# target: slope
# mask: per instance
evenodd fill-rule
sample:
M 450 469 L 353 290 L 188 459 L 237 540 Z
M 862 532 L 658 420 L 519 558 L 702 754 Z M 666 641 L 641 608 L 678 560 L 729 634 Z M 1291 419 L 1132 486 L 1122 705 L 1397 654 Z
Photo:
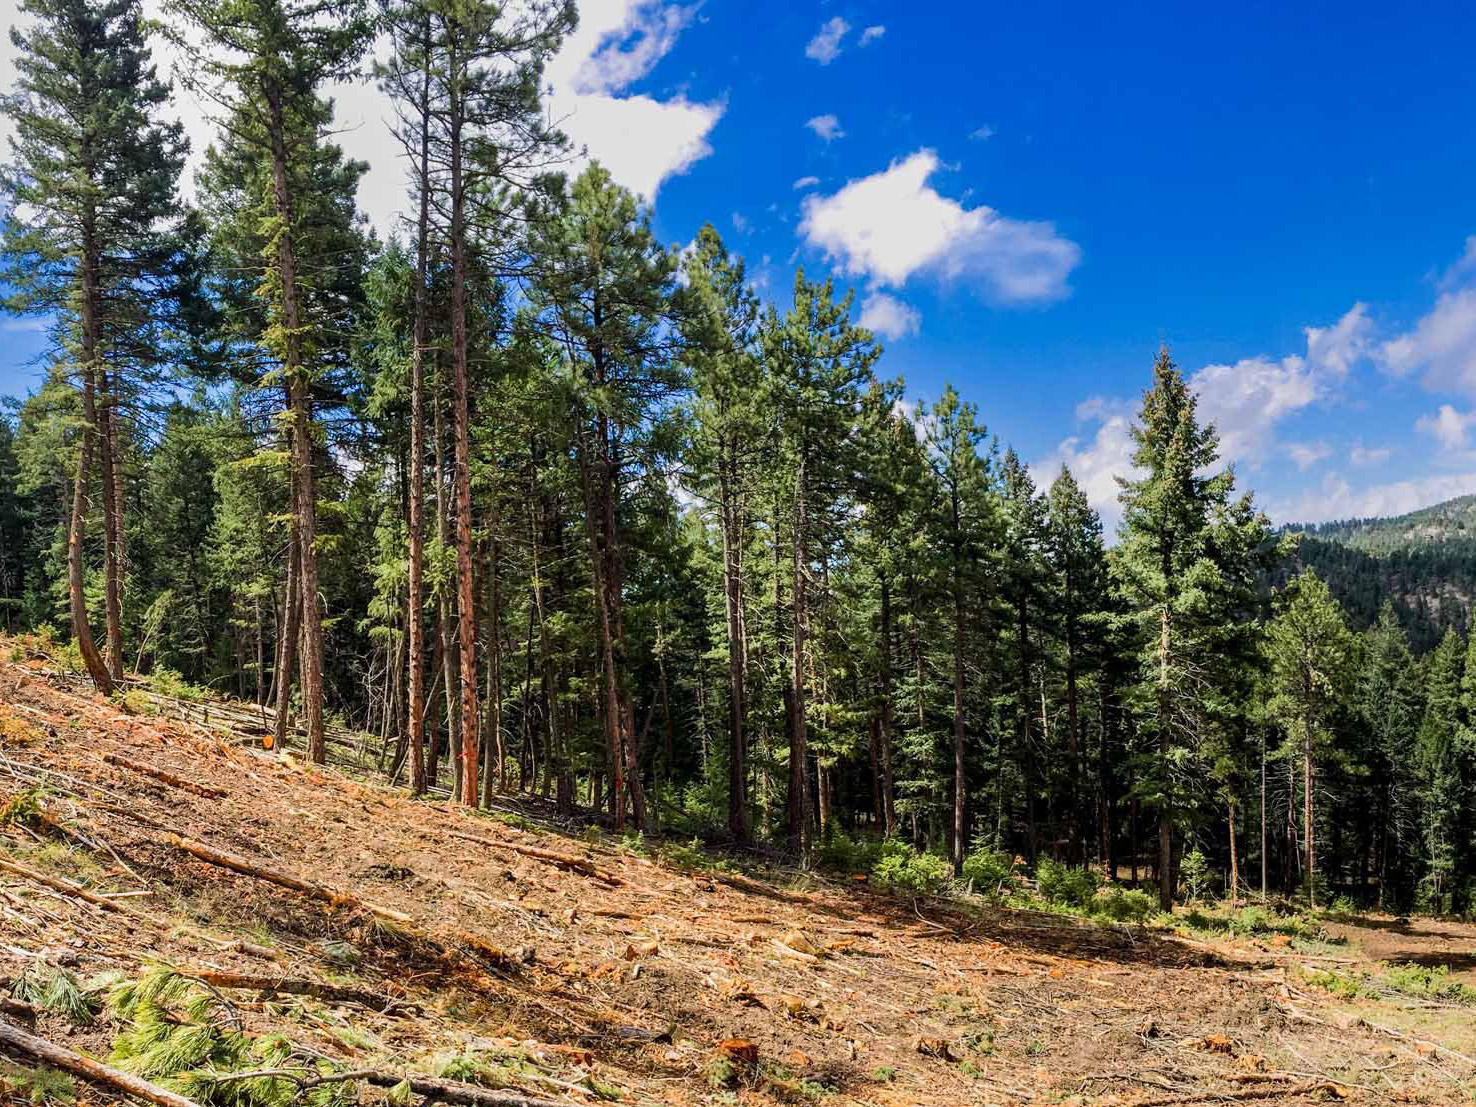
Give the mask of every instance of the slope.
M 100 1058 L 127 1053 L 206 1103 L 381 1102 L 710 1104 L 1188 1103 L 1232 1098 L 1308 1103 L 1330 1096 L 1460 1102 L 1476 1072 L 1469 1012 L 1447 1025 L 1310 986 L 1303 968 L 1353 963 L 1349 948 L 1263 935 L 1235 940 L 989 908 L 971 896 L 913 901 L 779 867 L 749 871 L 693 851 L 615 840 L 594 828 L 414 801 L 380 781 L 254 749 L 224 727 L 101 700 L 39 658 L 1 642 L 0 711 L 0 790 L 8 794 L 0 840 L 0 965 L 10 984 L 0 1026 L 30 1025 L 35 1036 Z M 54 1086 L 32 1058 L 10 1048 L 0 1090 Z M 204 1050 L 182 1070 L 165 1065 L 152 1033 L 178 1056 L 184 1039 Z M 103 1006 L 86 982 L 111 973 L 111 1002 Z M 90 1102 L 109 1102 L 107 1086 L 75 1089 Z M 1469 948 L 1470 928 L 1449 936 Z

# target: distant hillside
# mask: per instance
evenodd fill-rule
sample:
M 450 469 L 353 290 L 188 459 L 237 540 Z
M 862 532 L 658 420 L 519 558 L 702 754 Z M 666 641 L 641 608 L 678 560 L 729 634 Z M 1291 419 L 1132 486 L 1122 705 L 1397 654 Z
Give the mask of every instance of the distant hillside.
M 1304 534 L 1295 562 L 1314 568 L 1343 603 L 1355 628 L 1371 624 L 1386 599 L 1391 600 L 1414 647 L 1422 652 L 1434 646 L 1450 626 L 1465 634 L 1470 626 L 1472 598 L 1476 596 L 1476 494 L 1451 500 L 1398 517 L 1355 519 L 1322 524 L 1290 525 L 1285 530 Z

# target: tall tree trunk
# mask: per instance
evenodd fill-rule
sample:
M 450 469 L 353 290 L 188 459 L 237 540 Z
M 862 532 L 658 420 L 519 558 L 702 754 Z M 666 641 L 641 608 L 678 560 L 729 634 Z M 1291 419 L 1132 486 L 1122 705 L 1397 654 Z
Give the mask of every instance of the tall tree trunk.
M 104 510 L 104 552 L 106 659 L 111 675 L 116 682 L 123 680 L 124 662 L 122 634 L 121 573 L 120 563 L 121 507 L 119 500 L 119 468 L 116 455 L 116 393 L 110 385 L 110 377 L 105 366 L 100 365 L 98 374 L 100 386 L 98 415 L 99 423 L 100 482 L 102 487 Z
M 961 553 L 955 548 L 953 572 L 954 628 L 953 655 L 953 730 L 954 784 L 951 857 L 955 874 L 961 874 L 966 850 L 967 806 L 967 791 L 965 757 L 964 682 L 964 610 Z M 955 524 L 957 527 L 957 514 L 955 508 Z
M 264 90 L 268 106 L 275 214 L 279 223 L 276 246 L 283 330 L 283 371 L 290 397 L 291 444 L 295 499 L 294 510 L 299 551 L 299 582 L 302 605 L 303 638 L 302 649 L 303 695 L 308 724 L 308 756 L 314 763 L 323 763 L 325 756 L 323 713 L 323 646 L 316 552 L 316 505 L 312 458 L 312 413 L 307 371 L 301 356 L 301 310 L 294 245 L 295 211 L 289 176 L 286 129 L 281 89 L 269 84 Z
M 725 610 L 729 653 L 729 831 L 741 845 L 751 841 L 751 823 L 747 793 L 747 769 L 744 635 L 742 631 L 740 614 L 742 585 L 741 546 L 742 539 L 732 470 L 737 468 L 729 456 L 721 459 L 720 491 L 722 523 Z M 724 450 L 732 450 L 731 444 L 725 442 Z
M 881 706 L 877 738 L 881 772 L 881 811 L 886 835 L 890 836 L 896 833 L 898 825 L 895 803 L 895 791 L 892 746 L 894 726 L 894 710 L 892 688 L 892 666 L 891 651 L 892 621 L 890 579 L 883 573 L 880 582 L 880 668 Z
M 452 290 L 452 344 L 454 387 L 453 425 L 455 449 L 456 540 L 461 690 L 461 724 L 462 802 L 471 807 L 478 803 L 478 771 L 475 591 L 472 558 L 472 523 L 470 486 L 469 395 L 467 328 L 465 193 L 463 150 L 465 61 L 460 57 L 453 34 L 450 63 L 450 119 Z
M 482 805 L 490 807 L 497 784 L 505 783 L 505 765 L 502 729 L 502 622 L 499 561 L 500 551 L 497 535 L 498 520 L 494 511 L 490 527 L 492 533 L 487 567 L 488 587 L 488 698 L 485 729 L 487 753 L 482 784 Z
M 805 850 L 808 835 L 807 744 L 806 696 L 804 662 L 808 613 L 806 580 L 807 552 L 807 505 L 806 460 L 802 449 L 797 472 L 793 508 L 793 545 L 792 646 L 789 706 L 790 721 L 789 738 L 790 775 L 788 793 L 788 842 L 791 850 L 799 854 Z
M 419 103 L 420 151 L 418 170 L 419 207 L 417 229 L 417 259 L 411 368 L 411 424 L 410 428 L 408 528 L 409 532 L 408 631 L 409 700 L 408 707 L 409 755 L 412 794 L 421 795 L 426 791 L 424 717 L 425 719 L 423 609 L 424 535 L 424 358 L 428 337 L 428 309 L 427 298 L 429 229 L 430 60 L 430 20 L 427 14 L 422 23 L 423 72 Z
M 1172 816 L 1170 798 L 1172 784 L 1169 778 L 1171 754 L 1171 710 L 1170 659 L 1171 629 L 1170 608 L 1166 602 L 1160 612 L 1160 637 L 1158 651 L 1158 743 L 1160 783 L 1162 790 L 1158 815 L 1158 848 L 1157 879 L 1161 910 L 1168 911 L 1172 909 L 1174 886 L 1172 858 Z M 1165 556 L 1165 579 L 1168 579 L 1168 558 Z
M 1304 876 L 1307 885 L 1309 906 L 1316 909 L 1315 826 L 1315 765 L 1312 728 L 1310 724 L 1306 728 L 1304 755 L 1304 849 L 1305 853 Z
M 1227 809 L 1227 824 L 1229 851 L 1229 898 L 1233 900 L 1237 899 L 1239 894 L 1239 868 L 1236 831 L 1236 812 L 1234 798 L 1227 795 L 1226 801 Z
M 1263 726 L 1261 730 L 1260 759 L 1259 848 L 1260 856 L 1260 873 L 1261 897 L 1264 903 L 1267 897 L 1268 889 L 1267 873 L 1268 869 L 1268 851 L 1266 805 L 1267 801 L 1267 779 L 1266 734 Z
M 276 689 L 276 713 L 273 738 L 269 748 L 285 749 L 291 701 L 292 675 L 296 659 L 295 655 L 300 633 L 301 598 L 300 581 L 300 547 L 296 540 L 295 521 L 289 521 L 289 535 L 287 567 L 280 640 L 278 644 L 274 681 Z M 295 503 L 295 490 L 291 495 Z
M 82 391 L 84 423 L 74 484 L 72 511 L 68 535 L 69 596 L 74 638 L 95 687 L 105 695 L 112 694 L 114 682 L 93 639 L 86 608 L 83 554 L 86 521 L 87 491 L 98 428 L 95 394 L 98 368 L 99 292 L 98 282 L 99 258 L 93 225 L 93 213 L 89 210 L 85 216 L 82 282 Z

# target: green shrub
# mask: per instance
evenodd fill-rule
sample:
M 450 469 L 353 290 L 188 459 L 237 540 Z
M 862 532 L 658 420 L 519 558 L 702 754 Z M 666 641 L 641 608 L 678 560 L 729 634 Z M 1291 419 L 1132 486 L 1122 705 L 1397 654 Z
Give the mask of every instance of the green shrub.
M 1069 868 L 1049 858 L 1041 858 L 1036 867 L 1036 880 L 1040 896 L 1049 903 L 1083 909 L 1090 907 L 1100 886 L 1102 877 L 1095 870 L 1084 868 Z
M 1006 897 L 1017 883 L 1014 859 L 1010 853 L 976 847 L 965 859 L 963 865 L 963 875 L 978 893 L 992 899 L 1000 899 Z
M 161 667 L 152 672 L 148 679 L 150 687 L 154 692 L 162 696 L 194 702 L 202 701 L 207 695 L 206 689 L 189 683 L 178 673 L 170 669 Z
M 849 838 L 834 820 L 827 822 L 815 851 L 815 860 L 818 866 L 847 873 L 867 872 L 880 857 L 883 847 L 879 840 L 872 838 Z
M 1203 901 L 1210 891 L 1211 877 L 1208 861 L 1200 850 L 1196 849 L 1191 851 L 1181 859 L 1180 876 L 1182 891 L 1186 901 L 1191 904 Z
M 1389 965 L 1380 982 L 1391 990 L 1407 995 L 1465 1003 L 1476 1002 L 1476 988 L 1472 988 L 1459 981 L 1449 979 L 1449 966 L 1425 966 L 1413 963 Z
M 907 843 L 894 839 L 889 839 L 881 845 L 880 854 L 872 869 L 871 876 L 875 884 L 899 893 L 911 895 L 931 894 L 943 886 L 951 876 L 950 866 L 945 859 L 931 853 L 919 853 Z
M 1140 890 L 1128 890 L 1113 888 L 1107 895 L 1097 897 L 1091 905 L 1093 915 L 1114 922 L 1124 923 L 1128 922 L 1143 923 L 1157 908 L 1156 898 Z

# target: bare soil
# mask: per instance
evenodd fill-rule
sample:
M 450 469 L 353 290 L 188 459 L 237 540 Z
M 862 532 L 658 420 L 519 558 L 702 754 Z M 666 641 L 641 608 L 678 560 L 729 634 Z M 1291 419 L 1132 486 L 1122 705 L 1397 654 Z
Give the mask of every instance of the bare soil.
M 10 870 L 0 872 L 0 973 L 13 979 L 35 963 L 134 974 L 161 959 L 192 972 L 266 973 L 360 988 L 395 1002 L 384 1013 L 364 1004 L 233 991 L 228 1002 L 249 1033 L 280 1032 L 346 1067 L 432 1074 L 448 1053 L 516 1054 L 522 1092 L 572 1104 L 597 1102 L 603 1093 L 633 1104 L 1104 1104 L 1470 1102 L 1476 1083 L 1476 1008 L 1392 998 L 1341 999 L 1309 980 L 1320 969 L 1356 976 L 1393 961 L 1447 966 L 1471 982 L 1476 928 L 1451 921 L 1368 919 L 1328 927 L 1331 941 L 1221 940 L 938 900 L 917 902 L 875 893 L 863 885 L 785 869 L 685 870 L 622 847 L 614 837 L 538 819 L 507 820 L 409 796 L 385 783 L 260 749 L 234 730 L 152 714 L 130 714 L 35 661 L 0 664 L 0 800 L 42 783 L 47 824 L 0 827 L 0 860 L 83 888 L 124 910 L 110 909 Z M 38 1034 L 106 1060 L 115 1026 L 80 1027 L 43 1011 L 33 1022 Z M 318 897 L 200 859 L 191 842 L 327 891 Z M 78 1088 L 80 1102 L 112 1102 L 105 1089 Z

